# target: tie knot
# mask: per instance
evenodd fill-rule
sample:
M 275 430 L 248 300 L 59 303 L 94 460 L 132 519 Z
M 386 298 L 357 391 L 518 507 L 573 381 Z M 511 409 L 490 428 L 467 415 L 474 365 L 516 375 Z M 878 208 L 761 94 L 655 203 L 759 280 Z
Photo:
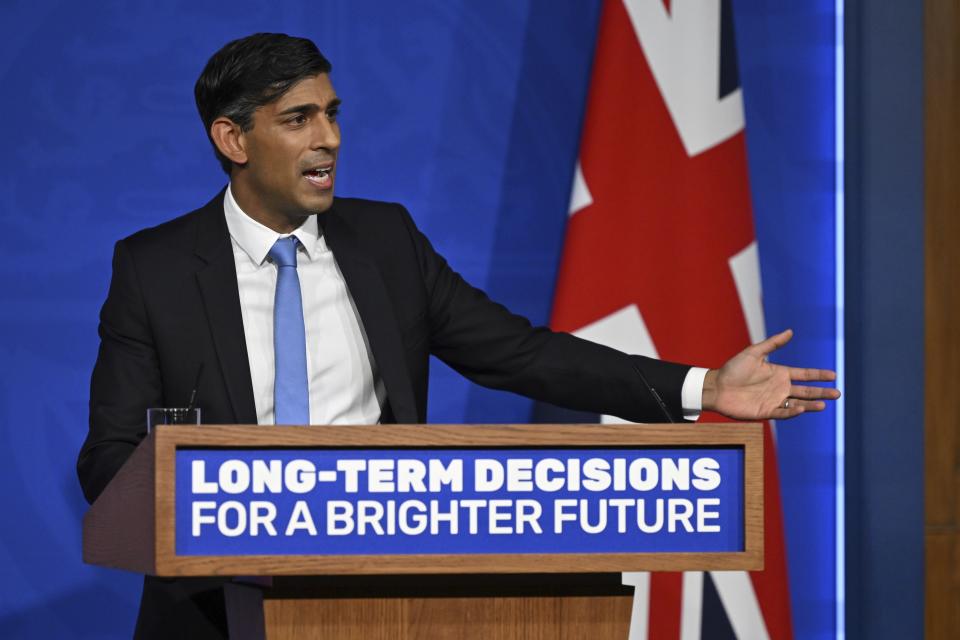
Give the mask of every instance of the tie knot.
M 288 236 L 290 237 L 278 239 L 270 250 L 268 254 L 273 261 L 280 267 L 296 267 L 297 263 L 296 258 L 296 251 L 298 242 L 296 236 Z

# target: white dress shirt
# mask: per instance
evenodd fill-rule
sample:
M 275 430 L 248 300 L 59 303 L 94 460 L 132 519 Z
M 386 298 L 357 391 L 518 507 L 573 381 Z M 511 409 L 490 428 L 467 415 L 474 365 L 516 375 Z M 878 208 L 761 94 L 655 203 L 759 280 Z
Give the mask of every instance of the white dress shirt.
M 310 424 L 374 424 L 379 421 L 385 392 L 376 370 L 359 315 L 332 253 L 321 234 L 316 216 L 309 216 L 302 226 L 290 234 L 279 234 L 254 220 L 241 210 L 228 186 L 224 200 L 224 211 L 231 240 L 236 268 L 244 331 L 257 414 L 258 424 L 274 424 L 274 388 L 275 368 L 273 330 L 277 268 L 268 257 L 268 253 L 278 238 L 294 235 L 299 241 L 297 260 L 305 323 L 310 416 Z
M 228 185 L 224 201 L 224 210 L 232 245 L 237 274 L 242 317 L 258 420 L 258 424 L 274 424 L 274 389 L 275 367 L 273 333 L 273 315 L 277 269 L 266 256 L 278 238 L 294 235 L 299 241 L 297 261 L 305 322 L 311 424 L 373 424 L 379 421 L 385 395 L 359 314 L 332 253 L 320 232 L 316 216 L 310 216 L 293 234 L 280 234 L 254 220 L 241 210 Z M 701 411 L 704 379 L 707 369 L 693 367 L 687 374 L 680 393 L 684 419 L 696 420 Z
M 682 418 L 689 420 L 694 420 L 698 419 L 702 410 L 702 398 L 705 376 L 708 371 L 706 368 L 693 367 L 687 372 L 681 391 Z

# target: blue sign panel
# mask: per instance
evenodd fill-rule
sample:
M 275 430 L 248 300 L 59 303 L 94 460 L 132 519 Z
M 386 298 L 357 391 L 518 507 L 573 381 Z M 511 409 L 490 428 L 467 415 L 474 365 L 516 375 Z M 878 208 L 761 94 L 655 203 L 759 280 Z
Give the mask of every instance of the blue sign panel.
M 411 450 L 248 450 L 178 449 L 176 456 L 176 554 L 181 555 L 292 555 L 685 552 L 732 552 L 744 550 L 743 451 L 737 448 L 715 449 L 567 449 L 550 451 L 513 449 Z

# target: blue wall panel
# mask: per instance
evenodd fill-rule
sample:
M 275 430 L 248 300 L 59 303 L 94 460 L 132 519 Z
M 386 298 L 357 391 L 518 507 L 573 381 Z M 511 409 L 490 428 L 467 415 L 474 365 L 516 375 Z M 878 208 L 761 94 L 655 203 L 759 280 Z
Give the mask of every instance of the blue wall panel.
M 129 637 L 139 594 L 138 577 L 84 566 L 80 561 L 79 525 L 85 506 L 73 473 L 75 455 L 85 434 L 89 374 L 95 355 L 97 313 L 106 290 L 113 241 L 204 203 L 224 183 L 192 104 L 192 84 L 209 55 L 225 41 L 251 32 L 277 30 L 312 37 L 334 64 L 333 81 L 345 104 L 337 193 L 405 202 L 435 244 L 467 278 L 539 324 L 548 320 L 599 13 L 598 0 L 560 4 L 543 0 L 328 1 L 313 4 L 289 3 L 120 2 L 84 3 L 11 1 L 0 4 L 0 78 L 5 89 L 0 131 L 4 146 L 0 184 L 0 271 L 4 282 L 0 322 L 0 356 L 6 367 L 0 386 L 1 442 L 8 455 L 0 476 L 14 524 L 0 528 L 0 636 L 6 638 Z M 751 170 L 769 330 L 792 325 L 799 335 L 782 359 L 833 367 L 832 3 L 783 3 L 747 0 L 736 4 Z M 805 416 L 779 430 L 796 634 L 807 639 L 833 634 L 833 416 Z M 442 366 L 434 365 L 430 416 L 433 421 L 528 421 L 533 408 L 526 399 L 475 388 Z
M 744 91 L 750 173 L 760 257 L 764 304 L 768 334 L 792 326 L 797 336 L 777 357 L 777 361 L 836 368 L 835 207 L 836 138 L 835 133 L 835 1 L 785 3 L 772 0 L 751 0 L 737 3 L 737 32 Z M 827 411 L 777 425 L 777 436 L 794 627 L 797 638 L 836 638 L 837 611 L 836 582 L 836 407 L 832 405 Z

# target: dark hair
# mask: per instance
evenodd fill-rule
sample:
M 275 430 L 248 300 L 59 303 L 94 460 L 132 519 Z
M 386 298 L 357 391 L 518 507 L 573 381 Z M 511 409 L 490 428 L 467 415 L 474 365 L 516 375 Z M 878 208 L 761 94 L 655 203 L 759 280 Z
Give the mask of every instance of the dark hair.
M 253 115 L 256 109 L 278 99 L 300 80 L 331 71 L 332 67 L 313 42 L 305 38 L 293 37 L 284 34 L 259 33 L 229 42 L 210 58 L 195 85 L 194 92 L 198 110 L 211 144 L 210 127 L 214 120 L 222 116 L 229 118 L 246 132 L 253 127 Z M 229 175 L 232 167 L 231 161 L 220 153 L 214 143 L 214 151 L 224 171 Z

